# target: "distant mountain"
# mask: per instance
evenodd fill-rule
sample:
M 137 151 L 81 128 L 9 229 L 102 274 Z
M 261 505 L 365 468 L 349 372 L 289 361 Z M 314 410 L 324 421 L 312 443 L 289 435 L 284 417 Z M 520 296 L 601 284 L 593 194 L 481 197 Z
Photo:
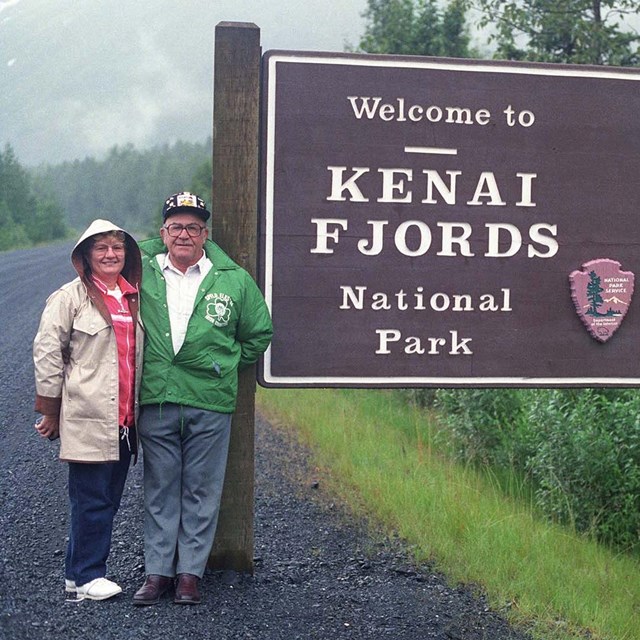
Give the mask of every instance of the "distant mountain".
M 620 304 L 626 306 L 629 304 L 616 296 L 612 296 L 612 297 L 603 299 L 605 300 L 603 301 L 608 304 Z
M 262 4 L 247 0 L 212 0 L 120 2 L 105 0 L 60 3 L 49 0 L 2 0 L 0 10 L 0 147 L 10 143 L 21 163 L 28 166 L 102 156 L 112 147 L 132 143 L 139 149 L 180 140 L 199 143 L 211 135 L 212 119 L 214 27 L 222 21 L 251 22 L 260 27 L 263 48 L 343 50 L 345 41 L 358 41 L 366 0 L 333 0 L 330 20 L 326 19 L 327 6 L 325 0 L 265 0 Z
M 42 0 L 13 0 L 11 4 L 3 3 L 0 15 L 1 65 L 6 68 L 0 75 L 0 143 L 10 142 L 22 164 L 29 165 L 102 155 L 115 144 L 133 143 L 140 148 L 178 140 L 203 141 L 210 134 L 212 106 L 212 33 L 210 24 L 202 21 L 203 11 L 210 3 L 199 0 L 179 4 L 169 0 L 122 3 L 116 11 L 113 3 L 102 0 L 63 4 Z M 188 24 L 189 37 L 185 38 L 184 23 Z

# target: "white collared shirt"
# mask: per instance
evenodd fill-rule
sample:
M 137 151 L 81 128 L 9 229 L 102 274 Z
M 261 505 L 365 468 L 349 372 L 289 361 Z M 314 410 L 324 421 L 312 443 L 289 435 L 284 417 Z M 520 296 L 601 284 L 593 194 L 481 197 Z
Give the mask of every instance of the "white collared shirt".
M 178 353 L 185 339 L 188 324 L 194 308 L 194 303 L 201 283 L 212 267 L 212 262 L 208 259 L 203 250 L 203 255 L 198 262 L 190 267 L 183 273 L 173 265 L 168 253 L 157 254 L 156 258 L 165 278 L 168 310 L 174 354 Z

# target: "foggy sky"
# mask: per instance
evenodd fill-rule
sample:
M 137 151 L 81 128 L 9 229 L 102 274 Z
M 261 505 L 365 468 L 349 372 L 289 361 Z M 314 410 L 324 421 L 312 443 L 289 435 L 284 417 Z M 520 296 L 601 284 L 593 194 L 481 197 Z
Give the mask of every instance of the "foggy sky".
M 179 139 L 202 143 L 211 134 L 214 28 L 220 21 L 249 22 L 260 27 L 262 50 L 279 49 L 314 51 L 343 51 L 346 43 L 356 46 L 363 32 L 365 0 L 181 0 L 0 0 L 0 145 L 11 144 L 21 164 L 30 166 L 94 156 L 98 158 L 114 145 L 132 143 L 141 149 Z

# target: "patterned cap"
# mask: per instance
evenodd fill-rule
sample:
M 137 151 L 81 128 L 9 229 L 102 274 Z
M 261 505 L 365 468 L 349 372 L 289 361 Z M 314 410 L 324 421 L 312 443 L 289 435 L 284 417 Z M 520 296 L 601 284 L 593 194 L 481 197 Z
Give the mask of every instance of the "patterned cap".
M 163 222 L 170 216 L 177 213 L 191 213 L 200 217 L 205 221 L 209 220 L 210 213 L 207 209 L 204 200 L 198 196 L 189 192 L 180 192 L 172 195 L 165 201 L 162 212 Z

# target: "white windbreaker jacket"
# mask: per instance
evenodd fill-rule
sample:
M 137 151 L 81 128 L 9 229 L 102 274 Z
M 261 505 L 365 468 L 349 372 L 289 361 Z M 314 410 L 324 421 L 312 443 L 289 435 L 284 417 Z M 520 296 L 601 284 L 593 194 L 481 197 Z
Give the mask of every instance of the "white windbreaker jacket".
M 79 247 L 88 237 L 104 232 L 122 229 L 105 220 L 95 220 L 77 242 L 72 253 L 72 262 L 79 276 L 56 291 L 48 298 L 33 345 L 33 352 L 36 386 L 35 410 L 44 415 L 59 415 L 60 433 L 60 458 L 67 461 L 88 462 L 109 462 L 119 460 L 119 447 L 118 410 L 119 406 L 117 346 L 110 315 L 96 286 L 86 273 Z M 137 421 L 138 409 L 137 399 L 141 373 L 144 336 L 138 312 L 139 295 L 129 296 L 129 306 L 136 328 L 135 412 Z M 139 290 L 141 275 L 141 263 L 140 252 L 134 239 L 126 233 L 126 258 L 122 276 Z

